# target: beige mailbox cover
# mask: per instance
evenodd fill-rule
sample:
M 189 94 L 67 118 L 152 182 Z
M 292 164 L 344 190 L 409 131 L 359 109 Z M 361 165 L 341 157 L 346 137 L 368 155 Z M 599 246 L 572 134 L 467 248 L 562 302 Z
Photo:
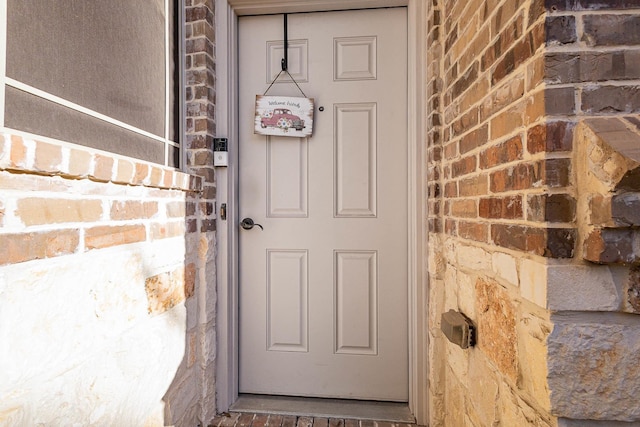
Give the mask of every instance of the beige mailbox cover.
M 307 137 L 312 134 L 313 126 L 314 98 L 276 96 L 268 96 L 256 95 L 255 122 L 255 133 L 265 135 L 300 137 Z

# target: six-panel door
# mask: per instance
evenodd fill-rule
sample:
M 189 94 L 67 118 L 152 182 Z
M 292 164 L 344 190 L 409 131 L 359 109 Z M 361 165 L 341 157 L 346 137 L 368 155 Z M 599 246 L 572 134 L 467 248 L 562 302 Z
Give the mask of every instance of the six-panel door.
M 289 70 L 307 96 L 315 99 L 314 133 L 308 138 L 254 135 L 255 95 L 262 94 L 279 71 L 283 50 L 283 15 L 243 17 L 239 21 L 239 139 L 239 219 L 250 217 L 265 229 L 240 230 L 239 322 L 240 392 L 403 401 L 408 400 L 407 297 L 407 160 L 406 8 L 299 14 L 289 15 Z M 289 78 L 282 78 L 269 90 L 269 95 L 302 96 Z

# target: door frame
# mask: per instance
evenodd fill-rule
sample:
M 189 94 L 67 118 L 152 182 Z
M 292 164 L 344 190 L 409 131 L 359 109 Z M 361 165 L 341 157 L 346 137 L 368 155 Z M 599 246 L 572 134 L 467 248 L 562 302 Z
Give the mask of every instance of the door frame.
M 216 169 L 217 204 L 227 204 L 227 221 L 218 221 L 216 266 L 217 308 L 216 331 L 217 345 L 215 383 L 217 412 L 225 411 L 238 399 L 238 219 L 237 215 L 238 169 L 238 154 L 237 150 L 238 126 L 237 76 L 240 71 L 237 65 L 237 24 L 239 16 L 281 13 L 307 12 L 400 6 L 408 7 L 408 165 L 409 171 L 408 266 L 409 395 L 409 407 L 419 424 L 426 425 L 428 421 L 428 345 L 428 298 L 429 290 L 426 263 L 427 255 L 425 137 L 426 93 L 425 88 L 427 13 L 424 0 L 215 0 L 216 61 L 216 94 L 217 100 L 216 117 L 217 135 L 229 138 L 229 167 Z

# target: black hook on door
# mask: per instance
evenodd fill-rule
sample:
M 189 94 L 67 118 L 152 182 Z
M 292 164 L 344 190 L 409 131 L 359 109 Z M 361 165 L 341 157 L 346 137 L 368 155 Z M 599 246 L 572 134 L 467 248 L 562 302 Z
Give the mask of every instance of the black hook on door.
M 288 69 L 288 16 L 285 12 L 284 17 L 284 57 L 281 61 L 281 65 L 282 71 L 287 71 Z

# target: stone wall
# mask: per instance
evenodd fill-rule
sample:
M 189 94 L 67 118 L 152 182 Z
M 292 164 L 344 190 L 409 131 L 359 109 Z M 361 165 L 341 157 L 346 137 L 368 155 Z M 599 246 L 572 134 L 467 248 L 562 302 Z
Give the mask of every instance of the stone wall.
M 203 222 L 197 212 L 203 180 L 166 168 L 62 143 L 43 142 L 6 133 L 0 135 L 0 338 L 0 424 L 10 426 L 37 425 L 165 425 L 164 407 L 173 414 L 184 416 L 199 400 L 176 391 L 164 397 L 180 366 L 181 371 L 201 363 L 197 311 L 200 280 L 207 262 L 200 230 L 190 224 Z
M 510 0 L 477 0 L 466 2 L 430 1 L 428 50 L 429 202 L 431 361 L 431 425 L 532 425 L 537 426 L 574 425 L 580 418 L 602 422 L 639 420 L 635 405 L 623 397 L 634 394 L 638 377 L 630 366 L 640 335 L 632 332 L 640 319 L 631 314 L 637 287 L 631 284 L 636 269 L 618 265 L 600 266 L 585 261 L 599 260 L 587 257 L 588 234 L 596 225 L 583 221 L 601 198 L 618 200 L 618 207 L 632 204 L 635 196 L 618 197 L 601 186 L 588 192 L 580 147 L 597 146 L 604 132 L 613 132 L 620 123 L 630 131 L 621 138 L 631 138 L 640 104 L 638 95 L 638 12 L 633 2 Z M 465 313 L 477 327 L 477 346 L 465 351 L 446 340 L 439 330 L 440 314 L 451 309 Z M 601 156 L 602 169 L 635 169 L 631 158 Z M 635 244 L 634 223 L 625 222 L 628 246 Z M 593 116 L 608 120 L 597 131 Z M 601 222 L 599 232 L 612 225 Z

